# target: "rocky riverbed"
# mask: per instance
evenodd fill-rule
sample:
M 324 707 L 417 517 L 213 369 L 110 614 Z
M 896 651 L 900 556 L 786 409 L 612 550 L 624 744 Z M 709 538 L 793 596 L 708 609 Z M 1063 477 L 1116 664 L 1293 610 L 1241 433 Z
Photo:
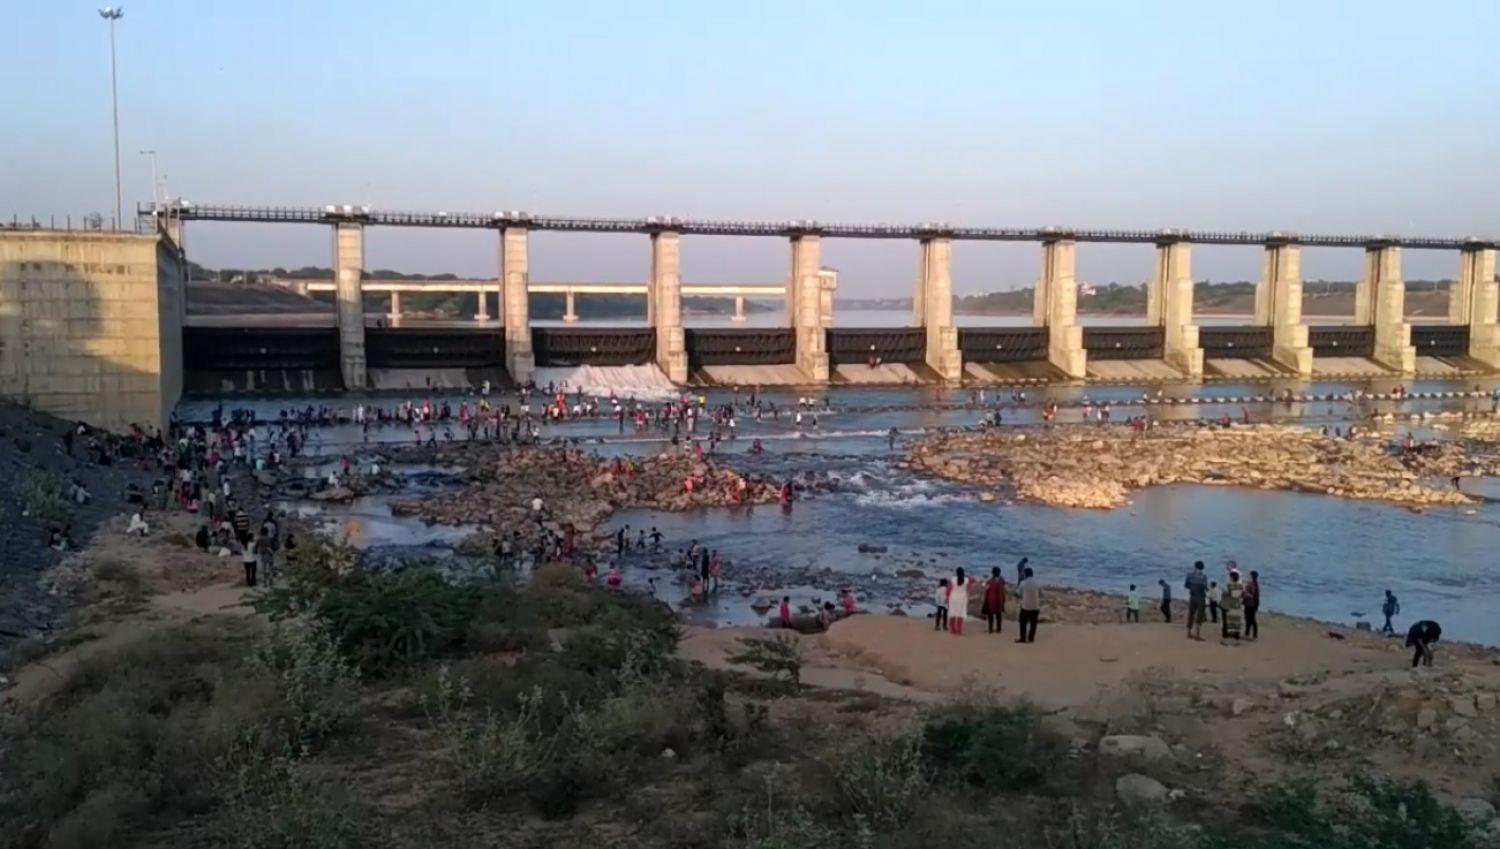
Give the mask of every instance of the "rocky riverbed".
M 1453 443 L 1433 444 L 1407 453 L 1370 437 L 1351 439 L 1330 437 L 1312 429 L 1267 425 L 1224 427 L 1164 426 L 1142 431 L 1121 427 L 1063 425 L 1038 429 L 1003 429 L 935 434 L 916 442 L 904 463 L 914 470 L 958 482 L 1014 492 L 1016 498 L 1061 506 L 1108 509 L 1125 505 L 1131 491 L 1150 486 L 1183 483 L 1213 484 L 1321 493 L 1348 498 L 1378 500 L 1417 505 L 1466 505 L 1473 500 L 1445 483 L 1456 474 L 1495 474 L 1495 460 L 1470 456 L 1462 446 Z
M 572 448 L 531 448 L 502 451 L 459 445 L 403 451 L 400 459 L 464 466 L 465 482 L 460 492 L 394 502 L 392 512 L 419 516 L 438 523 L 481 525 L 498 534 L 519 530 L 528 545 L 537 527 L 531 504 L 534 498 L 542 498 L 544 523 L 554 531 L 569 525 L 588 536 L 610 513 L 623 508 L 645 508 L 670 511 L 777 502 L 778 482 L 745 475 L 706 459 L 673 452 L 628 461 L 599 459 Z

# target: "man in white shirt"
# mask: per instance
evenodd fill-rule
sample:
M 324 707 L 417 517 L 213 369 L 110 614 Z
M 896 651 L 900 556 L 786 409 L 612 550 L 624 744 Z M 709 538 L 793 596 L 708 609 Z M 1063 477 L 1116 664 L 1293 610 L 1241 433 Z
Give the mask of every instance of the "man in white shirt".
M 1040 582 L 1035 578 L 1033 569 L 1026 567 L 1018 589 L 1020 600 L 1020 612 L 1019 616 L 1020 636 L 1017 642 L 1034 643 L 1040 612 Z

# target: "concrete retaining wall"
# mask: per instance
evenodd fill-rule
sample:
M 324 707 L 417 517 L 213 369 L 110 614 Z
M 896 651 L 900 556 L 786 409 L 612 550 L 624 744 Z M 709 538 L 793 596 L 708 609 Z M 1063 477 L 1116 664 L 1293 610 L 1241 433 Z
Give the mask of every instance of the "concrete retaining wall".
M 129 425 L 164 426 L 182 390 L 181 326 L 184 309 L 184 259 L 173 242 L 153 234 L 40 231 L 0 231 L 0 395 L 59 416 L 119 430 Z

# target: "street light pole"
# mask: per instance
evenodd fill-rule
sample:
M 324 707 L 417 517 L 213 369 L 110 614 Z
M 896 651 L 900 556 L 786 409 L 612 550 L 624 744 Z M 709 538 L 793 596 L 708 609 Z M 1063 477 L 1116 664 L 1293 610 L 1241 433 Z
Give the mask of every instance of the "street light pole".
M 100 16 L 109 21 L 110 40 L 111 90 L 113 119 L 116 211 L 115 222 L 116 229 L 122 228 L 122 204 L 120 155 L 116 65 L 115 24 L 123 15 L 123 7 L 106 7 L 99 10 Z
M 154 212 L 160 205 L 159 196 L 159 185 L 157 175 L 157 152 L 154 149 L 150 150 L 141 150 L 138 154 L 150 157 L 151 177 L 151 198 Z

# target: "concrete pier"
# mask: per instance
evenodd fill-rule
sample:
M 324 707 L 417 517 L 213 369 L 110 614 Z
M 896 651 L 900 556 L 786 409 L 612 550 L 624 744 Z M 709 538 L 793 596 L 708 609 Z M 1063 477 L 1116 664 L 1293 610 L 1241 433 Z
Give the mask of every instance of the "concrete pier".
M 821 263 L 820 236 L 810 233 L 791 237 L 791 263 L 787 293 L 788 322 L 794 331 L 796 339 L 796 364 L 809 381 L 821 383 L 829 380 L 830 366 L 826 345 L 827 316 L 831 313 L 831 289 L 825 299 Z M 826 299 L 830 303 L 827 310 L 824 304 Z
M 1048 327 L 1048 362 L 1070 379 L 1083 379 L 1086 375 L 1086 352 L 1083 346 L 1082 330 L 1077 321 L 1076 243 L 1070 239 L 1042 242 L 1042 271 L 1034 290 L 1034 325 Z
M 1272 328 L 1272 360 L 1299 375 L 1307 376 L 1312 374 L 1313 352 L 1308 343 L 1308 328 L 1302 323 L 1302 280 L 1300 270 L 1300 246 L 1292 243 L 1269 243 L 1265 248 L 1262 275 L 1255 292 L 1255 324 Z
M 1164 328 L 1163 356 L 1167 363 L 1189 378 L 1200 378 L 1203 373 L 1204 354 L 1199 345 L 1197 328 L 1193 321 L 1193 303 L 1194 285 L 1191 273 L 1190 244 L 1176 240 L 1157 243 L 1154 274 L 1148 290 L 1146 323 Z
M 535 366 L 529 317 L 529 299 L 528 230 L 520 226 L 506 226 L 500 230 L 500 247 L 501 315 L 504 328 L 505 366 L 514 382 L 523 385 L 532 379 Z
M 393 322 L 398 322 L 401 317 L 401 292 L 392 290 L 389 294 L 390 296 L 390 303 L 388 315 L 388 319 Z
M 340 365 L 345 388 L 351 390 L 362 390 L 368 387 L 362 282 L 363 266 L 363 225 L 355 221 L 339 221 L 334 226 L 334 257 L 336 310 L 340 341 Z
M 1414 373 L 1416 364 L 1416 351 L 1410 342 L 1410 326 L 1404 319 L 1404 282 L 1402 278 L 1400 247 L 1388 244 L 1372 244 L 1366 248 L 1364 273 L 1356 291 L 1355 324 L 1374 326 L 1374 360 L 1387 368 L 1406 374 Z
M 477 301 L 475 316 L 476 321 L 485 321 L 490 318 L 487 307 L 486 293 L 482 290 L 476 293 Z
M 926 334 L 925 362 L 945 381 L 956 381 L 962 379 L 963 367 L 962 358 L 958 345 L 958 334 L 953 318 L 952 282 L 951 275 L 952 243 L 950 238 L 936 237 L 920 240 L 920 258 L 913 303 L 915 323 L 925 328 Z
M 656 364 L 673 383 L 685 383 L 688 376 L 688 362 L 681 310 L 680 236 L 676 232 L 662 231 L 651 234 L 650 274 L 648 278 L 647 309 L 648 323 L 656 329 Z
M 1468 356 L 1493 369 L 1500 369 L 1500 327 L 1497 323 L 1497 305 L 1500 301 L 1500 287 L 1495 280 L 1496 264 L 1496 251 L 1491 248 L 1465 248 L 1460 253 L 1460 270 L 1449 297 L 1449 324 L 1467 325 L 1469 329 Z
M 734 322 L 745 322 L 747 319 L 745 309 L 745 300 L 744 296 L 734 296 L 734 311 L 731 320 Z
M 565 307 L 562 319 L 566 322 L 578 322 L 578 317 L 576 310 L 575 294 L 572 290 L 565 292 Z

